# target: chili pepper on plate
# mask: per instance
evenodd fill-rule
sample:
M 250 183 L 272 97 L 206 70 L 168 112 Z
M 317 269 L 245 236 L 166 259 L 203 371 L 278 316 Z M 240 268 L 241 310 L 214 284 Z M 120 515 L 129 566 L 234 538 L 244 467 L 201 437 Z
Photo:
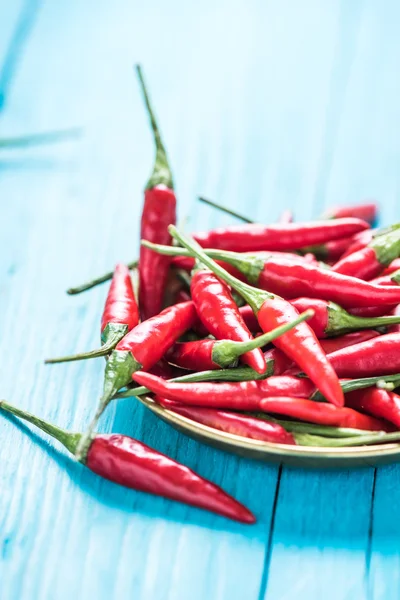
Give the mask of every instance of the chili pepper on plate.
M 106 300 L 101 322 L 101 336 L 103 344 L 100 349 L 74 355 L 50 359 L 45 360 L 45 363 L 51 364 L 92 358 L 107 355 L 127 333 L 133 329 L 139 323 L 139 317 L 138 308 L 134 294 L 129 270 L 128 267 L 122 264 L 118 264 L 115 269 L 113 277 Z
M 398 316 L 385 316 L 373 318 L 359 317 L 352 315 L 343 309 L 337 304 L 324 300 L 320 300 L 313 298 L 297 298 L 290 303 L 300 312 L 311 308 L 314 312 L 314 316 L 309 319 L 308 323 L 319 339 L 349 332 L 359 329 L 371 329 L 379 327 L 386 327 L 397 324 Z
M 373 238 L 367 246 L 343 258 L 332 267 L 332 271 L 350 276 L 357 277 L 360 279 L 369 280 L 377 276 L 400 255 L 400 229 L 395 229 L 384 234 Z
M 367 223 L 358 219 L 338 219 L 334 220 L 299 223 L 274 224 L 269 226 L 258 224 L 252 224 L 219 228 L 205 232 L 200 232 L 193 234 L 193 238 L 204 248 L 212 248 L 231 251 L 244 252 L 276 250 L 297 250 L 304 247 L 318 244 L 352 235 L 369 227 Z
M 119 389 L 130 383 L 132 375 L 136 370 L 152 368 L 163 356 L 170 346 L 187 330 L 191 328 L 197 317 L 193 302 L 185 302 L 164 309 L 160 314 L 142 322 L 128 333 L 117 345 L 110 355 L 106 365 L 104 379 L 103 394 L 100 400 L 94 417 L 86 433 L 81 439 L 77 451 L 79 460 L 86 450 L 85 446 L 90 442 L 90 437 L 107 405 Z
M 214 484 L 201 477 L 187 467 L 160 453 L 139 441 L 127 436 L 118 434 L 95 434 L 80 460 L 87 468 L 103 478 L 129 488 L 153 494 L 192 505 L 244 523 L 251 524 L 255 522 L 255 517 L 249 510 Z M 0 408 L 5 411 L 31 423 L 57 440 L 70 452 L 75 455 L 82 435 L 78 433 L 71 433 L 0 400 Z
M 365 412 L 379 418 L 383 418 L 392 423 L 398 428 L 400 428 L 400 396 L 393 392 L 375 387 L 364 389 L 346 394 L 346 405 L 359 411 Z
M 243 411 L 254 411 L 259 409 L 260 403 L 265 396 L 286 396 L 291 395 L 297 397 L 308 398 L 315 390 L 314 384 L 306 378 L 299 378 L 291 376 L 272 376 L 265 380 L 253 381 L 216 383 L 214 382 L 182 383 L 167 381 L 145 372 L 141 371 L 133 374 L 133 380 L 157 395 L 189 405 Z
M 377 375 L 388 375 L 400 372 L 400 334 L 396 333 L 390 333 L 369 340 L 337 351 L 329 355 L 328 359 L 338 375 L 341 377 L 367 377 Z
M 274 344 L 282 350 L 299 365 L 322 392 L 329 402 L 341 406 L 344 402 L 344 398 L 336 375 L 326 359 L 326 355 L 322 350 L 315 335 L 305 321 L 275 340 Z M 170 231 L 174 238 L 190 251 L 221 279 L 227 283 L 240 294 L 247 303 L 253 308 L 263 332 L 268 332 L 278 326 L 294 320 L 298 315 L 298 311 L 285 300 L 241 282 L 229 274 L 206 255 L 199 245 L 179 232 L 174 226 L 170 226 Z
M 150 121 L 156 147 L 156 156 L 153 171 L 146 186 L 144 203 L 141 220 L 141 238 L 157 243 L 166 244 L 171 244 L 171 237 L 168 231 L 168 225 L 176 222 L 176 200 L 172 175 L 167 156 L 150 102 L 144 81 L 140 65 L 136 65 L 136 69 Z M 158 255 L 149 249 L 141 245 L 139 263 L 139 304 L 142 321 L 160 313 L 162 306 L 170 263 L 170 258 Z
M 238 358 L 253 348 L 259 348 L 266 345 L 280 335 L 285 333 L 303 321 L 313 317 L 313 310 L 305 312 L 292 322 L 284 325 L 254 339 L 241 342 L 228 339 L 208 339 L 189 342 L 178 342 L 167 351 L 166 358 L 173 364 L 185 369 L 201 371 L 226 368 L 235 364 Z M 255 369 L 251 364 L 247 363 L 251 367 L 258 373 L 264 373 L 267 368 L 267 364 L 263 355 L 263 369 Z
M 220 258 L 236 267 L 245 275 L 249 282 L 273 294 L 278 294 L 287 299 L 292 299 L 298 297 L 314 297 L 335 302 L 348 309 L 364 307 L 369 308 L 373 305 L 378 306 L 393 306 L 400 302 L 400 289 L 387 286 L 378 286 L 368 282 L 307 263 L 295 263 L 284 258 L 263 260 L 257 256 L 232 252 L 206 249 L 205 255 Z M 158 252 L 172 255 L 178 253 L 181 249 L 149 244 L 148 246 Z
M 219 430 L 243 437 L 267 442 L 296 445 L 296 442 L 292 434 L 288 433 L 281 425 L 252 417 L 247 415 L 213 409 L 198 407 L 193 407 L 175 403 L 156 395 L 155 401 L 162 406 L 173 412 L 203 425 Z

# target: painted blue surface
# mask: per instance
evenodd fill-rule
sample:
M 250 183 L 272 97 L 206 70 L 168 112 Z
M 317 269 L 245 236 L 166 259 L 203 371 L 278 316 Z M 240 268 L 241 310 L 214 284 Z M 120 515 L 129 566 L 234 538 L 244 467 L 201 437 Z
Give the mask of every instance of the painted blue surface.
M 46 1 L 35 9 L 33 28 L 28 27 L 18 60 L 8 68 L 5 103 L 0 123 L 3 135 L 81 124 L 86 128 L 83 139 L 56 147 L 5 152 L 0 157 L 1 247 L 0 258 L 0 368 L 1 396 L 77 431 L 87 423 L 101 387 L 102 361 L 45 368 L 43 357 L 92 347 L 98 343 L 98 318 L 106 289 L 73 298 L 65 296 L 64 288 L 136 255 L 143 184 L 150 170 L 154 149 L 131 64 L 142 61 L 171 158 L 178 188 L 180 218 L 190 214 L 193 229 L 228 223 L 229 219 L 195 202 L 199 192 L 263 219 L 273 221 L 284 207 L 294 208 L 297 219 L 316 217 L 326 205 L 376 197 L 381 202 L 383 223 L 398 220 L 400 139 L 399 124 L 400 4 L 395 0 L 259 1 L 145 2 Z M 0 593 L 1 600 L 61 600 L 72 598 L 178 600 L 231 599 L 303 600 L 398 599 L 400 582 L 400 467 L 326 473 L 283 469 L 234 457 L 198 444 L 174 431 L 128 399 L 109 409 L 102 428 L 132 434 L 187 464 L 218 483 L 248 505 L 259 518 L 255 527 L 240 526 L 210 514 L 104 483 L 69 460 L 59 448 L 7 418 L 0 419 Z M 26 3 L 0 3 L 0 62 L 6 59 L 16 26 Z

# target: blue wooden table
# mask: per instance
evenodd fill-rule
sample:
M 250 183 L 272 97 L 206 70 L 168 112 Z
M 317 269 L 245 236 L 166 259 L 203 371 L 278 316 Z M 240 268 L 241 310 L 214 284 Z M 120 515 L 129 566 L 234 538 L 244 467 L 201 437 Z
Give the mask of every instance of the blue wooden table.
M 83 124 L 84 137 L 58 146 L 2 152 L 0 156 L 0 357 L 1 395 L 21 406 L 77 431 L 87 424 L 100 391 L 103 361 L 44 367 L 42 358 L 97 346 L 98 324 L 105 287 L 77 297 L 66 297 L 65 288 L 112 267 L 117 260 L 132 260 L 137 254 L 142 191 L 155 151 L 132 67 L 137 60 L 143 64 L 176 177 L 180 218 L 190 215 L 190 226 L 197 229 L 230 223 L 230 219 L 195 202 L 200 192 L 265 221 L 274 221 L 284 207 L 292 208 L 299 220 L 317 216 L 328 204 L 352 202 L 369 196 L 380 199 L 383 224 L 399 219 L 400 3 L 395 0 L 279 0 L 204 0 L 192 4 L 179 0 L 138 2 L 1 0 L 0 11 L 0 96 L 4 99 L 0 122 L 2 136 Z M 400 466 L 331 472 L 291 470 L 237 458 L 192 441 L 157 420 L 134 401 L 125 400 L 109 408 L 101 427 L 133 435 L 191 466 L 231 492 L 254 511 L 259 521 L 250 528 L 198 510 L 124 489 L 101 480 L 71 461 L 59 447 L 13 420 L 0 416 L 0 595 L 2 600 L 132 599 L 159 600 L 247 599 L 288 600 L 398 599 L 400 592 Z

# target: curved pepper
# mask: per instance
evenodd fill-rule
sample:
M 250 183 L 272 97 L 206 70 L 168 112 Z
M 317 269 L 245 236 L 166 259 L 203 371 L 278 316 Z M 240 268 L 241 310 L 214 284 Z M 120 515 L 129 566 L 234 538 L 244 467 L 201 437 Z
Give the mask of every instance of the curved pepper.
M 390 333 L 378 337 L 335 352 L 328 356 L 329 361 L 334 368 L 339 377 L 364 377 L 395 374 L 400 372 L 400 333 Z
M 393 392 L 380 389 L 376 387 L 372 387 L 367 389 L 364 389 L 346 394 L 346 405 L 357 410 L 370 414 L 376 417 L 385 419 L 400 429 L 400 396 Z
M 79 460 L 89 469 L 103 478 L 129 488 L 161 496 L 212 511 L 223 516 L 248 524 L 255 523 L 255 517 L 249 510 L 214 484 L 198 475 L 187 467 L 160 453 L 139 441 L 127 436 L 116 434 L 97 434 L 90 442 L 85 454 Z M 55 426 L 48 422 L 0 400 L 1 409 L 33 424 L 63 444 L 72 454 L 76 454 L 81 434 L 71 433 Z

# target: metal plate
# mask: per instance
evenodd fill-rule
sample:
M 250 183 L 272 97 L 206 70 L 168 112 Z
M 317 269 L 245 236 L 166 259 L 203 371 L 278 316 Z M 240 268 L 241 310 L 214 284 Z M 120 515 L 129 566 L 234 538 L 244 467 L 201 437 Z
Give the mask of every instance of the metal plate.
M 162 407 L 147 397 L 138 397 L 139 401 L 155 414 L 178 430 L 199 441 L 229 452 L 249 458 L 300 467 L 311 468 L 346 468 L 368 466 L 376 466 L 395 462 L 400 460 L 400 444 L 386 444 L 347 448 L 326 448 L 303 446 L 291 446 L 254 440 L 216 430 L 195 422 Z

